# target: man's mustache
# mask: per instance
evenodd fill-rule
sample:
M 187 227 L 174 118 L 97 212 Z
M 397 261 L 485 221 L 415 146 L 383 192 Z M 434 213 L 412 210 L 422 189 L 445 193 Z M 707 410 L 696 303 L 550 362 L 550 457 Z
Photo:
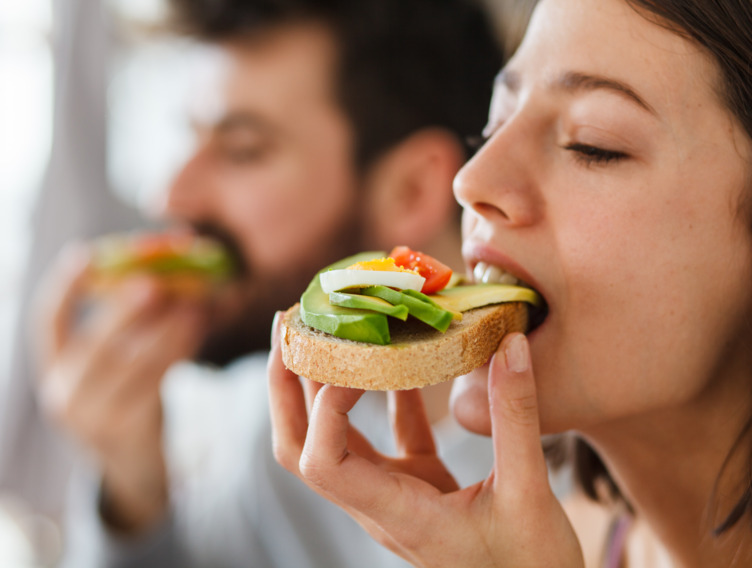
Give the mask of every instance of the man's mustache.
M 243 249 L 238 240 L 232 233 L 223 227 L 215 223 L 203 221 L 191 223 L 191 227 L 196 234 L 213 239 L 221 244 L 227 251 L 234 265 L 236 275 L 240 277 L 246 276 L 250 273 L 250 269 L 243 253 Z

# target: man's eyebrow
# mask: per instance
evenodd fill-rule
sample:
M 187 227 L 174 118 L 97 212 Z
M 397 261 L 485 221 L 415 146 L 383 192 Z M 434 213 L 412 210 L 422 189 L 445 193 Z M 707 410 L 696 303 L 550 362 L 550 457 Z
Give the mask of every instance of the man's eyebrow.
M 571 92 L 583 90 L 588 91 L 603 89 L 612 91 L 630 100 L 649 112 L 654 115 L 657 114 L 653 107 L 649 104 L 640 96 L 627 84 L 611 78 L 603 76 L 570 71 L 563 74 L 552 82 L 553 88 L 557 88 L 566 91 Z
M 558 77 L 550 83 L 551 88 L 572 92 L 581 90 L 590 91 L 602 89 L 613 91 L 638 105 L 652 114 L 657 115 L 655 109 L 640 96 L 636 92 L 632 87 L 625 83 L 605 76 L 569 71 Z M 521 77 L 515 70 L 502 69 L 496 77 L 494 82 L 495 86 L 503 86 L 514 94 L 520 89 Z
M 214 128 L 221 133 L 228 133 L 235 130 L 244 130 L 246 129 L 256 131 L 260 133 L 269 133 L 273 131 L 272 125 L 267 121 L 255 114 L 246 112 L 239 111 L 229 113 L 221 118 L 216 124 Z
M 246 131 L 260 135 L 264 135 L 270 133 L 274 134 L 275 128 L 269 122 L 256 114 L 243 111 L 233 111 L 214 120 L 208 120 L 201 117 L 189 115 L 188 119 L 190 126 L 194 132 L 210 131 L 216 134 L 223 135 L 228 135 L 238 131 Z

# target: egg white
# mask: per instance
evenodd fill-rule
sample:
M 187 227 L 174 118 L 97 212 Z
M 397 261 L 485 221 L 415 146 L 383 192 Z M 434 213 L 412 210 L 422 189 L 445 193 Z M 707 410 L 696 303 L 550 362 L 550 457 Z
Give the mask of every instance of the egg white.
M 408 272 L 383 271 L 375 270 L 359 270 L 342 269 L 323 272 L 320 276 L 320 282 L 323 292 L 327 294 L 349 288 L 355 288 L 376 285 L 381 285 L 402 290 L 409 289 L 420 291 L 425 281 L 424 277 Z

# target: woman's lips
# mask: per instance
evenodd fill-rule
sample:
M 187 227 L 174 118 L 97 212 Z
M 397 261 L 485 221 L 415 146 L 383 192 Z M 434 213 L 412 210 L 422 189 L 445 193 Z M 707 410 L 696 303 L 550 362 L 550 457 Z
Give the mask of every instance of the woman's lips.
M 502 253 L 484 244 L 467 240 L 463 246 L 463 254 L 473 279 L 477 283 L 485 283 L 515 285 L 529 288 L 536 292 L 542 301 L 541 306 L 530 306 L 530 330 L 536 330 L 549 315 L 549 306 L 544 295 L 531 275 L 518 264 Z

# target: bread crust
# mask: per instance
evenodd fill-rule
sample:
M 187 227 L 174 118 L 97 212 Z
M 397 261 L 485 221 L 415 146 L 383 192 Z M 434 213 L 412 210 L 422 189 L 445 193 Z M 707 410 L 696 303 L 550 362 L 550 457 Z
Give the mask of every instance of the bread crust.
M 288 310 L 282 319 L 281 342 L 282 358 L 286 367 L 297 374 L 318 382 L 369 390 L 399 390 L 416 388 L 439 383 L 467 373 L 487 362 L 506 333 L 526 330 L 528 309 L 524 303 L 515 302 L 477 308 L 464 313 L 462 321 L 454 321 L 443 334 L 419 322 L 405 323 L 390 320 L 391 344 L 383 346 L 341 339 L 307 326 L 301 321 L 298 303 Z
M 112 293 L 125 280 L 141 273 L 149 276 L 158 280 L 163 291 L 167 295 L 196 301 L 208 298 L 219 286 L 204 274 L 186 272 L 174 273 L 163 273 L 159 274 L 147 271 L 133 270 L 122 274 L 108 274 L 102 271 L 92 271 L 87 281 L 88 291 L 94 296 L 105 296 Z

